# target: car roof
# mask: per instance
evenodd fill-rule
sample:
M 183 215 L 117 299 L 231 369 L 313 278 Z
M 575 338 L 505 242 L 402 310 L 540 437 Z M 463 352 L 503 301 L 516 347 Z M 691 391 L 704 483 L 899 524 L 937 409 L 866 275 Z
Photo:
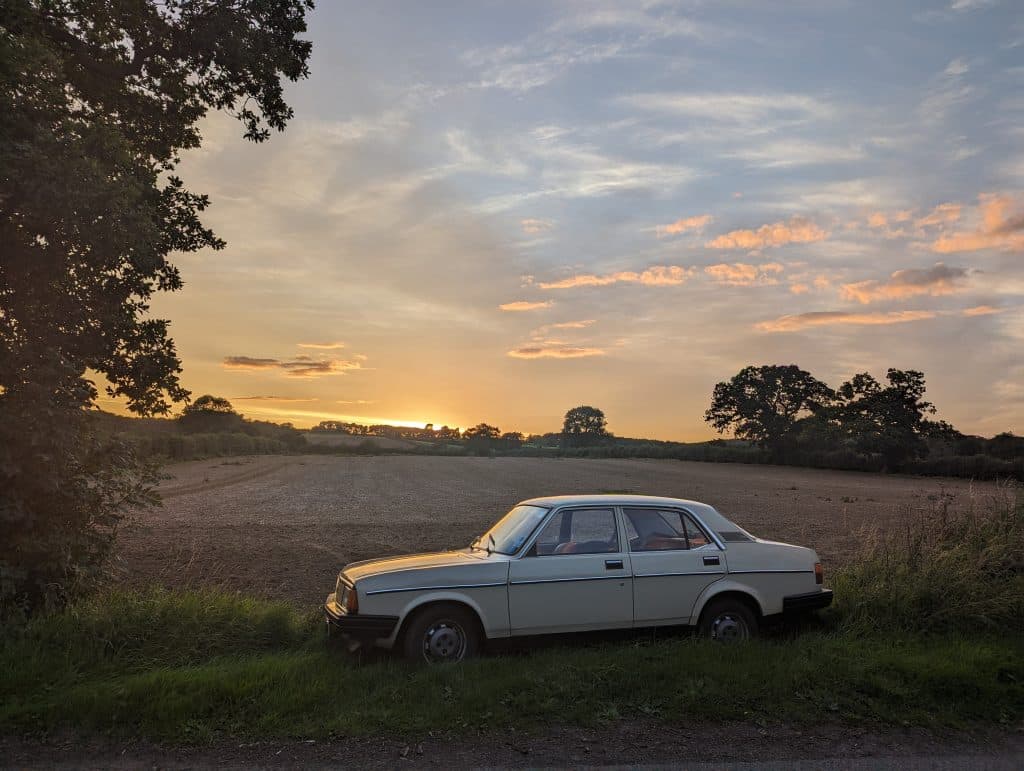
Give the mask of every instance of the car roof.
M 691 500 L 658 496 L 609 493 L 611 494 L 585 494 L 546 496 L 521 501 L 519 505 L 531 505 L 551 508 L 556 506 L 573 505 L 617 505 L 622 506 L 635 505 L 684 507 L 696 514 L 709 526 L 717 530 L 735 526 L 709 504 Z

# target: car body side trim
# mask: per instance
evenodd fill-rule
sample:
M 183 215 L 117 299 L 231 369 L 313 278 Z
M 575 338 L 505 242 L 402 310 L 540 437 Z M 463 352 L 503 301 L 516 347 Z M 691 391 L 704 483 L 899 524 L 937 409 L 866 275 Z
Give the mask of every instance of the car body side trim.
M 733 575 L 742 574 L 813 574 L 815 570 L 811 569 L 767 569 L 763 570 L 730 570 L 729 573 Z
M 632 575 L 636 578 L 663 577 L 684 576 L 711 575 L 725 575 L 726 571 L 724 570 L 712 571 L 675 572 L 643 573 L 635 573 Z
M 367 596 L 380 594 L 395 593 L 417 591 L 432 591 L 479 588 L 505 586 L 507 582 L 503 581 L 501 582 L 449 585 L 416 586 L 412 587 L 393 588 L 370 590 L 366 591 Z
M 510 585 L 544 584 L 549 583 L 582 582 L 591 581 L 614 580 L 621 580 L 633 577 L 628 574 L 621 575 L 608 575 L 589 577 L 574 577 L 562 578 L 540 579 L 522 580 L 510 581 Z

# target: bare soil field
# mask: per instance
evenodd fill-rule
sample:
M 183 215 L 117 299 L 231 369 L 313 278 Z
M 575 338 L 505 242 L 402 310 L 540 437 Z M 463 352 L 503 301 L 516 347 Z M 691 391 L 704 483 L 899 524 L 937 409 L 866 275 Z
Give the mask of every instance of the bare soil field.
M 431 456 L 264 456 L 189 462 L 166 466 L 167 479 L 161 484 L 164 506 L 144 513 L 121 535 L 120 557 L 126 580 L 133 585 L 158 584 L 171 587 L 212 586 L 312 605 L 322 601 L 341 566 L 350 561 L 372 557 L 465 546 L 518 500 L 541 495 L 589 492 L 625 492 L 690 498 L 710 503 L 756 535 L 815 547 L 829 570 L 850 556 L 871 528 L 894 529 L 904 518 L 935 510 L 942 504 L 965 505 L 999 494 L 996 484 L 783 467 L 652 460 L 443 457 Z

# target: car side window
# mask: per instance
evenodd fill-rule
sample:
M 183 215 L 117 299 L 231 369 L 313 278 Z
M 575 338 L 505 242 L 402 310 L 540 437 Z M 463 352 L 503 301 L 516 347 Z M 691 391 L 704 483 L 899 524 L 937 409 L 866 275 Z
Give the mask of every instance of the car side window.
M 690 548 L 694 549 L 709 545 L 711 542 L 702 530 L 696 524 L 690 516 L 683 514 L 682 520 L 685 527 Z
M 626 508 L 624 511 L 630 543 L 630 549 L 635 552 L 683 550 L 699 548 L 708 544 L 708 540 L 704 533 L 688 515 L 675 510 L 639 509 Z
M 610 509 L 576 509 L 559 512 L 552 517 L 539 534 L 534 549 L 537 556 L 553 555 L 614 553 L 619 551 L 619 544 L 614 512 Z

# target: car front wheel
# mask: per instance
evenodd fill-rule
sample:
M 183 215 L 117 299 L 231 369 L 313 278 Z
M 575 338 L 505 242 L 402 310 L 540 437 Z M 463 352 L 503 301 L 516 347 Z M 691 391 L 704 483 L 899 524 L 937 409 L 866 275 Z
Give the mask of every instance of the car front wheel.
M 403 645 L 405 657 L 413 662 L 432 664 L 455 663 L 476 655 L 480 646 L 479 624 L 475 616 L 469 611 L 457 605 L 433 605 L 419 611 L 409 624 L 404 635 Z
M 700 636 L 719 642 L 726 643 L 742 642 L 756 636 L 758 627 L 756 616 L 744 602 L 732 599 L 723 599 L 709 604 L 702 614 L 699 626 Z

